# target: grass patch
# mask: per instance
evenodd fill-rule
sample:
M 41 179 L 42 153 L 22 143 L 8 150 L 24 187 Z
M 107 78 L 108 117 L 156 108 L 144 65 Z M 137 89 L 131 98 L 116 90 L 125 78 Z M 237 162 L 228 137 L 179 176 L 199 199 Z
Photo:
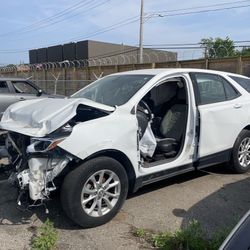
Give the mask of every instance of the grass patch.
M 146 241 L 156 248 L 166 250 L 201 250 L 199 249 L 206 250 L 217 250 L 225 239 L 231 230 L 231 227 L 226 229 L 215 232 L 210 239 L 207 238 L 204 231 L 203 231 L 199 222 L 194 220 L 195 221 L 191 221 L 185 229 L 179 230 L 173 233 L 169 232 L 164 232 L 156 234 L 150 233 L 142 229 L 137 229 L 134 233 L 134 235 Z
M 52 250 L 55 248 L 57 240 L 58 240 L 58 233 L 54 227 L 54 225 L 48 218 L 43 225 L 39 228 L 37 233 L 33 238 L 31 244 L 31 249 L 34 250 Z
M 139 237 L 140 238 L 144 238 L 146 235 L 146 231 L 144 229 L 140 228 L 135 231 L 135 236 Z

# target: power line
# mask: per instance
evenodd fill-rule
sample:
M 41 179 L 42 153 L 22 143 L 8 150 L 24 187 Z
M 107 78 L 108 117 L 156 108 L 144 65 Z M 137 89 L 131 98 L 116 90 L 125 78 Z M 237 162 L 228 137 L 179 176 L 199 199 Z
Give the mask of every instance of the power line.
M 90 33 L 84 36 L 73 37 L 69 39 L 65 40 L 59 43 L 61 43 L 61 44 L 73 41 L 78 41 L 83 39 L 87 39 L 94 36 L 99 35 L 103 33 L 105 33 L 112 30 L 119 28 L 138 21 L 139 19 L 138 15 L 133 17 L 129 18 L 112 25 L 108 26 L 107 26 L 92 33 Z M 58 42 L 56 43 L 48 45 L 51 46 L 57 44 L 58 44 Z
M 249 2 L 250 0 L 243 0 L 245 1 L 240 1 L 226 2 L 218 4 L 208 5 L 194 6 L 194 7 L 178 9 L 167 10 L 163 11 L 158 11 L 150 12 L 150 14 L 151 14 L 168 13 L 180 11 L 191 10 L 189 9 L 193 10 L 196 9 L 207 8 L 219 6 L 228 5 L 239 3 Z
M 199 42 L 197 43 L 171 43 L 155 44 L 147 44 L 143 46 L 145 47 L 149 47 L 149 48 L 153 47 L 172 46 L 191 46 L 200 45 L 203 43 Z M 237 41 L 233 41 L 234 44 L 243 43 L 250 43 L 250 41 L 239 41 L 235 40 Z
M 207 47 L 205 46 L 165 46 L 167 47 L 163 46 L 161 47 L 151 47 L 146 49 L 156 49 L 165 50 L 165 49 L 169 50 L 173 49 L 176 50 L 180 49 L 180 50 L 199 49 L 203 49 Z M 250 45 L 237 45 L 233 47 L 238 48 L 250 47 Z
M 36 31 L 39 29 L 45 28 L 52 25 L 56 24 L 62 21 L 67 20 L 78 15 L 82 14 L 83 13 L 78 13 L 74 15 L 55 21 L 51 23 L 54 19 L 57 19 L 68 14 L 69 13 L 79 9 L 89 4 L 93 4 L 93 1 L 84 0 L 84 1 L 77 2 L 77 3 L 69 7 L 62 11 L 58 12 L 58 13 L 47 18 L 42 19 L 30 25 L 24 27 L 18 30 L 9 32 L 8 33 L 0 34 L 0 37 L 2 37 L 17 33 L 22 34 L 24 34 L 28 32 Z M 186 10 L 193 9 L 218 6 L 231 4 L 238 3 L 249 2 L 249 0 L 245 0 L 243 1 L 226 2 L 224 3 L 211 5 L 199 6 L 190 8 L 182 9 L 178 9 L 158 12 L 159 14 L 160 13 L 169 12 L 167 13 L 173 12 Z M 88 9 L 84 12 L 86 12 L 99 6 L 104 4 L 110 0 L 107 0 L 107 1 L 97 4 L 93 6 L 93 5 Z M 152 13 L 156 13 L 156 12 L 152 12 Z
M 154 44 L 145 44 L 144 47 L 148 47 L 148 49 L 152 49 L 153 48 L 158 49 L 171 48 L 175 47 L 180 48 L 186 48 L 186 46 L 190 46 L 200 45 L 203 43 L 199 42 L 197 43 L 172 43 Z M 16 50 L 0 50 L 0 53 L 24 53 L 31 49 L 22 49 L 18 50 L 18 49 Z M 237 40 L 232 42 L 235 44 L 242 43 L 250 43 L 250 40 Z M 99 56 L 109 55 L 109 53 L 106 54 L 98 55 Z M 250 46 L 250 45 L 241 45 L 242 47 L 249 46 Z M 233 45 L 236 47 L 241 47 L 238 45 Z M 131 51 L 124 51 L 126 53 Z M 195 48 L 201 48 L 196 46 Z M 127 45 L 125 46 L 129 46 L 131 45 Z M 194 48 L 195 47 L 191 47 L 192 48 Z
M 52 25 L 55 24 L 50 22 L 64 16 L 81 8 L 85 7 L 90 4 L 91 7 L 85 11 L 85 12 L 97 7 L 100 5 L 104 4 L 102 3 L 100 3 L 94 6 L 91 6 L 95 0 L 85 0 L 77 3 L 54 15 L 47 18 L 45 18 L 33 23 L 22 28 L 17 30 L 8 32 L 6 33 L 0 34 L 0 37 L 2 37 L 14 34 L 20 34 L 35 30 L 39 29 L 39 27 L 44 27 L 45 24 L 47 28 L 48 25 Z M 58 21 L 54 23 L 57 23 L 61 21 L 61 20 Z M 108 0 L 105 2 L 110 1 Z
M 147 44 L 143 46 L 146 47 L 150 47 L 165 46 L 189 46 L 198 45 L 202 43 L 169 43 L 167 44 Z
M 50 45 L 45 45 L 47 46 L 45 47 L 50 46 L 60 43 L 63 43 L 76 40 L 85 39 L 104 33 L 121 27 L 138 21 L 139 20 L 138 16 L 130 18 L 117 23 L 98 30 L 94 32 L 84 36 L 74 37 L 66 40 L 62 42 L 58 42 Z M 198 11 L 186 12 L 171 14 L 162 15 L 165 17 L 178 16 L 183 15 L 187 15 L 200 13 L 204 13 L 209 12 L 226 10 L 240 8 L 250 7 L 250 5 L 245 5 L 241 6 L 234 6 L 222 8 L 213 9 Z M 30 48 L 28 49 L 15 50 L 11 50 L 7 51 L 10 53 L 10 51 L 13 53 L 20 53 L 24 51 L 25 50 L 30 50 Z M 0 53 L 8 53 L 2 51 Z
M 112 25 L 106 27 L 98 30 L 92 33 L 88 34 L 84 36 L 77 37 L 73 37 L 63 41 L 46 45 L 47 46 L 39 46 L 42 47 L 47 47 L 55 45 L 59 44 L 57 43 L 63 44 L 69 42 L 90 38 L 90 37 L 104 33 L 118 28 L 138 21 L 139 19 L 138 15 L 133 17 L 129 18 Z M 35 49 L 33 48 L 25 48 L 23 49 L 4 50 L 0 50 L 0 53 L 18 53 L 27 52 L 28 50 Z
M 245 8 L 250 7 L 250 4 L 248 5 L 235 6 L 229 7 L 220 8 L 205 10 L 198 11 L 184 12 L 172 14 L 168 14 L 153 16 L 151 17 L 168 17 L 179 16 L 195 14 L 203 13 L 214 12 L 226 10 L 236 9 L 241 8 Z
M 68 16 L 64 18 L 57 20 L 53 22 L 46 23 L 41 26 L 37 28 L 38 27 L 35 27 L 26 31 L 22 32 L 22 34 L 27 33 L 34 31 L 36 31 L 47 27 L 51 27 L 51 26 L 56 24 L 59 23 L 60 23 L 66 20 L 72 19 L 73 17 L 81 15 L 87 12 L 89 13 L 90 11 L 91 10 L 101 6 L 102 5 L 106 4 L 109 0 L 105 0 L 107 1 L 104 1 L 100 3 L 95 4 L 91 6 L 89 6 L 89 8 L 84 11 L 83 12 L 74 14 L 75 15 Z M 94 3 L 89 3 L 92 4 Z
M 115 24 L 101 29 L 87 35 L 86 36 L 74 37 L 66 41 L 66 42 L 74 40 L 84 39 L 104 33 L 118 28 L 128 24 L 133 23 L 139 20 L 139 17 L 135 16 L 135 17 L 130 18 L 123 21 L 119 22 Z M 217 9 L 211 10 L 204 10 L 201 12 L 206 12 L 230 9 L 234 8 L 249 7 L 250 5 L 246 5 L 248 6 L 237 6 L 226 8 Z M 176 15 L 183 15 L 195 13 L 199 13 L 197 12 L 191 12 L 187 13 L 177 13 L 170 16 Z M 64 40 L 63 43 L 65 42 Z M 169 16 L 171 15 L 167 15 Z M 200 11 L 199 12 L 200 14 Z
M 113 56 L 125 54 L 132 52 L 138 51 L 139 48 L 132 48 L 134 49 L 124 50 L 126 51 L 121 51 L 119 50 L 104 54 L 100 54 L 95 56 L 96 57 L 92 57 L 89 59 L 101 58 L 99 59 L 104 58 L 111 57 Z

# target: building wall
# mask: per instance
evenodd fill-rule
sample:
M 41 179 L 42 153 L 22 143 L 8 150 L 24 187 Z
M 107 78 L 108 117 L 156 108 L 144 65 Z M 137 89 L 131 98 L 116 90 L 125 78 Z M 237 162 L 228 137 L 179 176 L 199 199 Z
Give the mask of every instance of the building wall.
M 138 63 L 138 47 L 129 46 L 121 44 L 117 44 L 95 41 L 89 40 L 79 42 L 54 46 L 46 48 L 42 48 L 37 50 L 30 50 L 29 52 L 30 64 L 49 62 L 61 62 L 66 60 L 70 61 L 79 60 L 89 60 L 87 65 L 91 66 L 112 65 L 121 64 Z M 154 62 L 173 61 L 177 60 L 177 53 L 159 50 L 144 49 L 144 62 L 151 63 L 149 62 Z
M 81 60 L 88 59 L 89 56 L 88 51 L 88 41 L 79 41 L 81 42 L 77 42 L 76 45 L 76 58 L 74 59 L 78 60 Z M 63 59 L 66 60 L 67 60 L 67 58 Z

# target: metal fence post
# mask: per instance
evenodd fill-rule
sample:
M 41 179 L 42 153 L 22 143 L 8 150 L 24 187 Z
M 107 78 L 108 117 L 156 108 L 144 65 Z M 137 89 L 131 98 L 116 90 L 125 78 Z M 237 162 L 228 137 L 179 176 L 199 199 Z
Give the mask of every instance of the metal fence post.
M 237 67 L 236 71 L 238 74 L 242 74 L 243 70 L 242 63 L 242 58 L 240 55 L 237 59 Z
M 63 68 L 63 94 L 66 95 L 66 68 Z

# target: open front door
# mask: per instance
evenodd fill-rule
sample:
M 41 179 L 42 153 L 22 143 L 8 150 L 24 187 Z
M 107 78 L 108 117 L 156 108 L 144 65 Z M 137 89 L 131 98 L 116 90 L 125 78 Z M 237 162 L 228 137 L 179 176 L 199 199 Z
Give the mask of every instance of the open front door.
M 151 124 L 152 130 L 156 140 L 156 148 L 154 154 L 149 160 L 141 154 L 144 163 L 140 169 L 142 175 L 145 175 L 143 182 L 147 183 L 153 181 L 177 174 L 195 169 L 193 168 L 194 154 L 196 149 L 195 144 L 195 127 L 196 107 L 192 97 L 192 83 L 188 75 L 185 74 L 181 75 L 177 74 L 162 80 L 155 85 L 150 91 L 145 93 L 142 101 L 147 103 L 154 118 Z M 137 109 L 142 104 L 139 102 Z M 139 121 L 139 128 L 142 127 Z

